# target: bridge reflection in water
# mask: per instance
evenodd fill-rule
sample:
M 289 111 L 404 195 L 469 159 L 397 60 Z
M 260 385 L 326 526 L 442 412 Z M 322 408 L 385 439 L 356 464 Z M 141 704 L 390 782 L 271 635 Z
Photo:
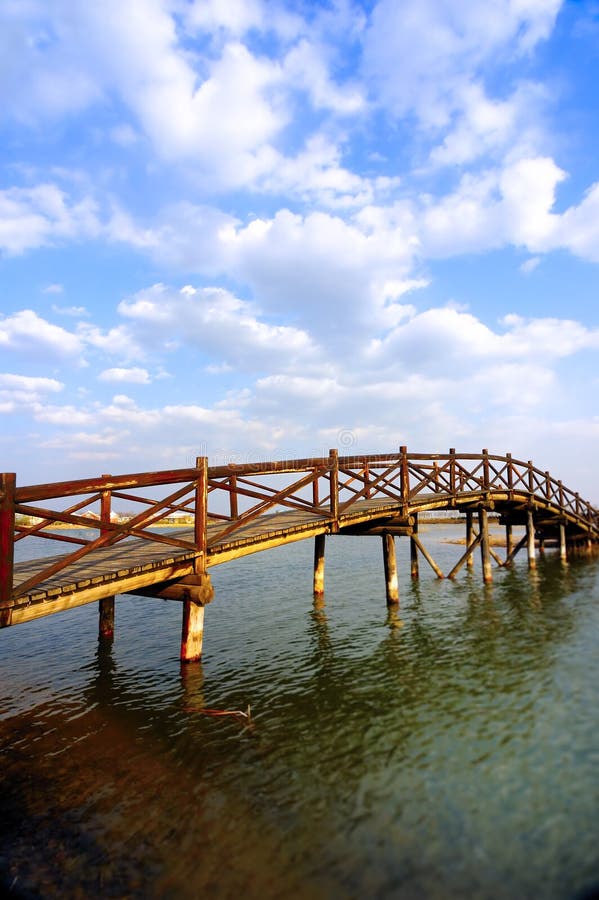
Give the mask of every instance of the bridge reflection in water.
M 20 487 L 13 472 L 0 475 L 0 625 L 6 627 L 99 600 L 101 637 L 111 637 L 114 627 L 114 598 L 117 593 L 133 593 L 183 602 L 181 660 L 198 660 L 202 651 L 204 606 L 214 598 L 208 569 L 233 559 L 296 541 L 314 539 L 314 595 L 317 600 L 324 595 L 325 535 L 379 535 L 382 539 L 387 605 L 399 604 L 395 536 L 406 536 L 410 541 L 410 574 L 417 579 L 421 556 L 440 578 L 446 577 L 418 535 L 419 513 L 431 510 L 449 510 L 462 514 L 465 525 L 465 550 L 446 575 L 453 579 L 464 565 L 472 565 L 474 551 L 480 548 L 483 581 L 492 581 L 492 565 L 509 566 L 518 552 L 526 547 L 529 567 L 535 568 L 536 542 L 555 544 L 564 563 L 569 552 L 590 549 L 599 539 L 599 512 L 576 493 L 531 463 L 488 453 L 419 454 L 401 447 L 399 453 L 341 457 L 332 449 L 328 457 L 212 467 L 204 456 L 191 468 Z M 72 545 L 77 549 L 54 556 L 14 563 L 14 543 L 33 536 Z M 506 552 L 503 560 L 490 544 L 488 514 L 496 515 L 506 531 Z M 174 515 L 189 515 L 192 528 L 157 532 L 154 527 L 168 525 Z M 139 510 L 123 521 L 114 513 L 124 504 Z M 95 530 L 91 537 L 68 532 L 68 526 Z M 515 543 L 512 528 L 524 525 L 525 534 Z

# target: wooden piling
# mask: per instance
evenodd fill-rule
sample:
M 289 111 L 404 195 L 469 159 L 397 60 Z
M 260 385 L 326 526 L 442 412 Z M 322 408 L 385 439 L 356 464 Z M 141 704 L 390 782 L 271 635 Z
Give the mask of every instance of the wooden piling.
M 473 513 L 469 509 L 466 513 L 466 546 L 469 547 L 472 545 L 474 539 L 473 526 Z M 466 562 L 467 567 L 471 569 L 474 565 L 474 558 L 472 553 L 467 555 Z
M 183 607 L 181 644 L 180 656 L 181 662 L 192 662 L 200 659 L 202 652 L 204 613 L 204 607 L 189 600 L 184 600 Z
M 419 578 L 419 571 L 418 548 L 412 536 L 410 538 L 410 573 L 412 578 Z M 413 535 L 418 535 L 418 513 L 414 513 Z
M 313 592 L 314 600 L 321 600 L 324 596 L 325 549 L 325 543 L 326 537 L 324 533 L 316 536 L 314 544 L 314 562 L 313 585 Z
M 566 533 L 565 525 L 562 521 L 559 526 L 559 538 L 560 558 L 562 562 L 567 562 L 567 556 Z
M 392 534 L 386 533 L 382 535 L 384 565 L 386 589 L 386 601 L 388 606 L 397 605 L 399 602 L 399 592 L 397 568 L 394 538 Z
M 102 639 L 111 639 L 114 637 L 115 617 L 115 596 L 111 596 L 100 599 L 99 603 L 99 637 Z
M 513 532 L 512 525 L 508 522 L 505 526 L 506 548 L 506 561 L 510 556 L 513 549 Z
M 535 537 L 535 528 L 532 508 L 527 511 L 526 535 L 527 541 L 528 565 L 530 569 L 536 568 Z
M 99 602 L 99 638 L 103 640 L 110 640 L 114 638 L 115 616 L 115 596 L 113 595 L 101 599 Z M 108 488 L 101 491 L 100 502 L 100 534 L 106 534 L 109 529 L 111 518 L 111 492 Z M 105 473 L 101 476 L 104 479 L 111 478 L 111 474 Z
M 479 521 L 479 528 L 481 552 L 481 559 L 483 575 L 483 583 L 492 583 L 492 570 L 490 550 L 488 526 L 488 514 L 486 508 L 481 508 L 478 513 Z

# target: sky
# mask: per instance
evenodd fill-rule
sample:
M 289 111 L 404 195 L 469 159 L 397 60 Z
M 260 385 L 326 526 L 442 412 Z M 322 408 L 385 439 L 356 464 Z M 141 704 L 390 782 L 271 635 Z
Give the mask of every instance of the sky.
M 17 471 L 17 484 L 191 466 L 199 454 L 218 464 L 310 456 L 390 452 L 405 444 L 411 452 L 508 452 L 539 467 L 599 504 L 599 305 L 599 3 L 594 0 L 330 0 L 88 0 L 3 0 L 0 4 L 0 471 Z

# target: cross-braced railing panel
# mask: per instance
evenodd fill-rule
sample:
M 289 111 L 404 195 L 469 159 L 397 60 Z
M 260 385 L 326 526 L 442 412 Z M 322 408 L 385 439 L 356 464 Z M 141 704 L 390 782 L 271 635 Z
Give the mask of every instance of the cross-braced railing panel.
M 195 508 L 200 475 L 197 469 L 190 469 L 128 476 L 103 476 L 99 479 L 35 486 L 15 490 L 14 502 L 14 543 L 33 536 L 78 546 L 78 549 L 66 554 L 46 565 L 40 559 L 40 570 L 21 583 L 12 593 L 13 600 L 26 595 L 39 584 L 59 573 L 95 550 L 114 545 L 126 539 L 135 538 L 165 544 L 191 552 L 196 550 L 196 540 L 183 540 L 171 534 L 148 529 L 172 524 L 172 516 L 178 513 L 186 514 L 195 522 Z M 142 509 L 123 521 L 118 517 L 114 519 L 114 500 L 140 505 Z M 150 487 L 164 487 L 179 483 L 178 488 L 160 499 L 146 497 L 130 491 Z M 84 494 L 76 504 L 65 507 L 61 504 L 66 498 Z M 39 503 L 49 500 L 59 501 L 51 508 Z M 61 529 L 77 529 L 76 535 L 65 533 Z

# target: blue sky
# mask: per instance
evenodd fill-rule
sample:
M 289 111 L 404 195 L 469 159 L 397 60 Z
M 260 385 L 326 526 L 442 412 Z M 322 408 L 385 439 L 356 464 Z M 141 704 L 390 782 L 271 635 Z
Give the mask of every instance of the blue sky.
M 69 0 L 5 0 L 0 7 L 0 453 L 3 471 L 17 471 L 19 483 L 189 465 L 201 453 L 216 463 L 326 454 L 330 446 L 352 453 L 388 451 L 406 443 L 412 451 L 507 451 L 537 464 L 599 503 L 599 403 L 597 274 L 599 262 L 599 127 L 598 122 L 599 4 L 591 0 L 418 0 L 322 3 L 269 0 L 132 0 L 80 3 Z

